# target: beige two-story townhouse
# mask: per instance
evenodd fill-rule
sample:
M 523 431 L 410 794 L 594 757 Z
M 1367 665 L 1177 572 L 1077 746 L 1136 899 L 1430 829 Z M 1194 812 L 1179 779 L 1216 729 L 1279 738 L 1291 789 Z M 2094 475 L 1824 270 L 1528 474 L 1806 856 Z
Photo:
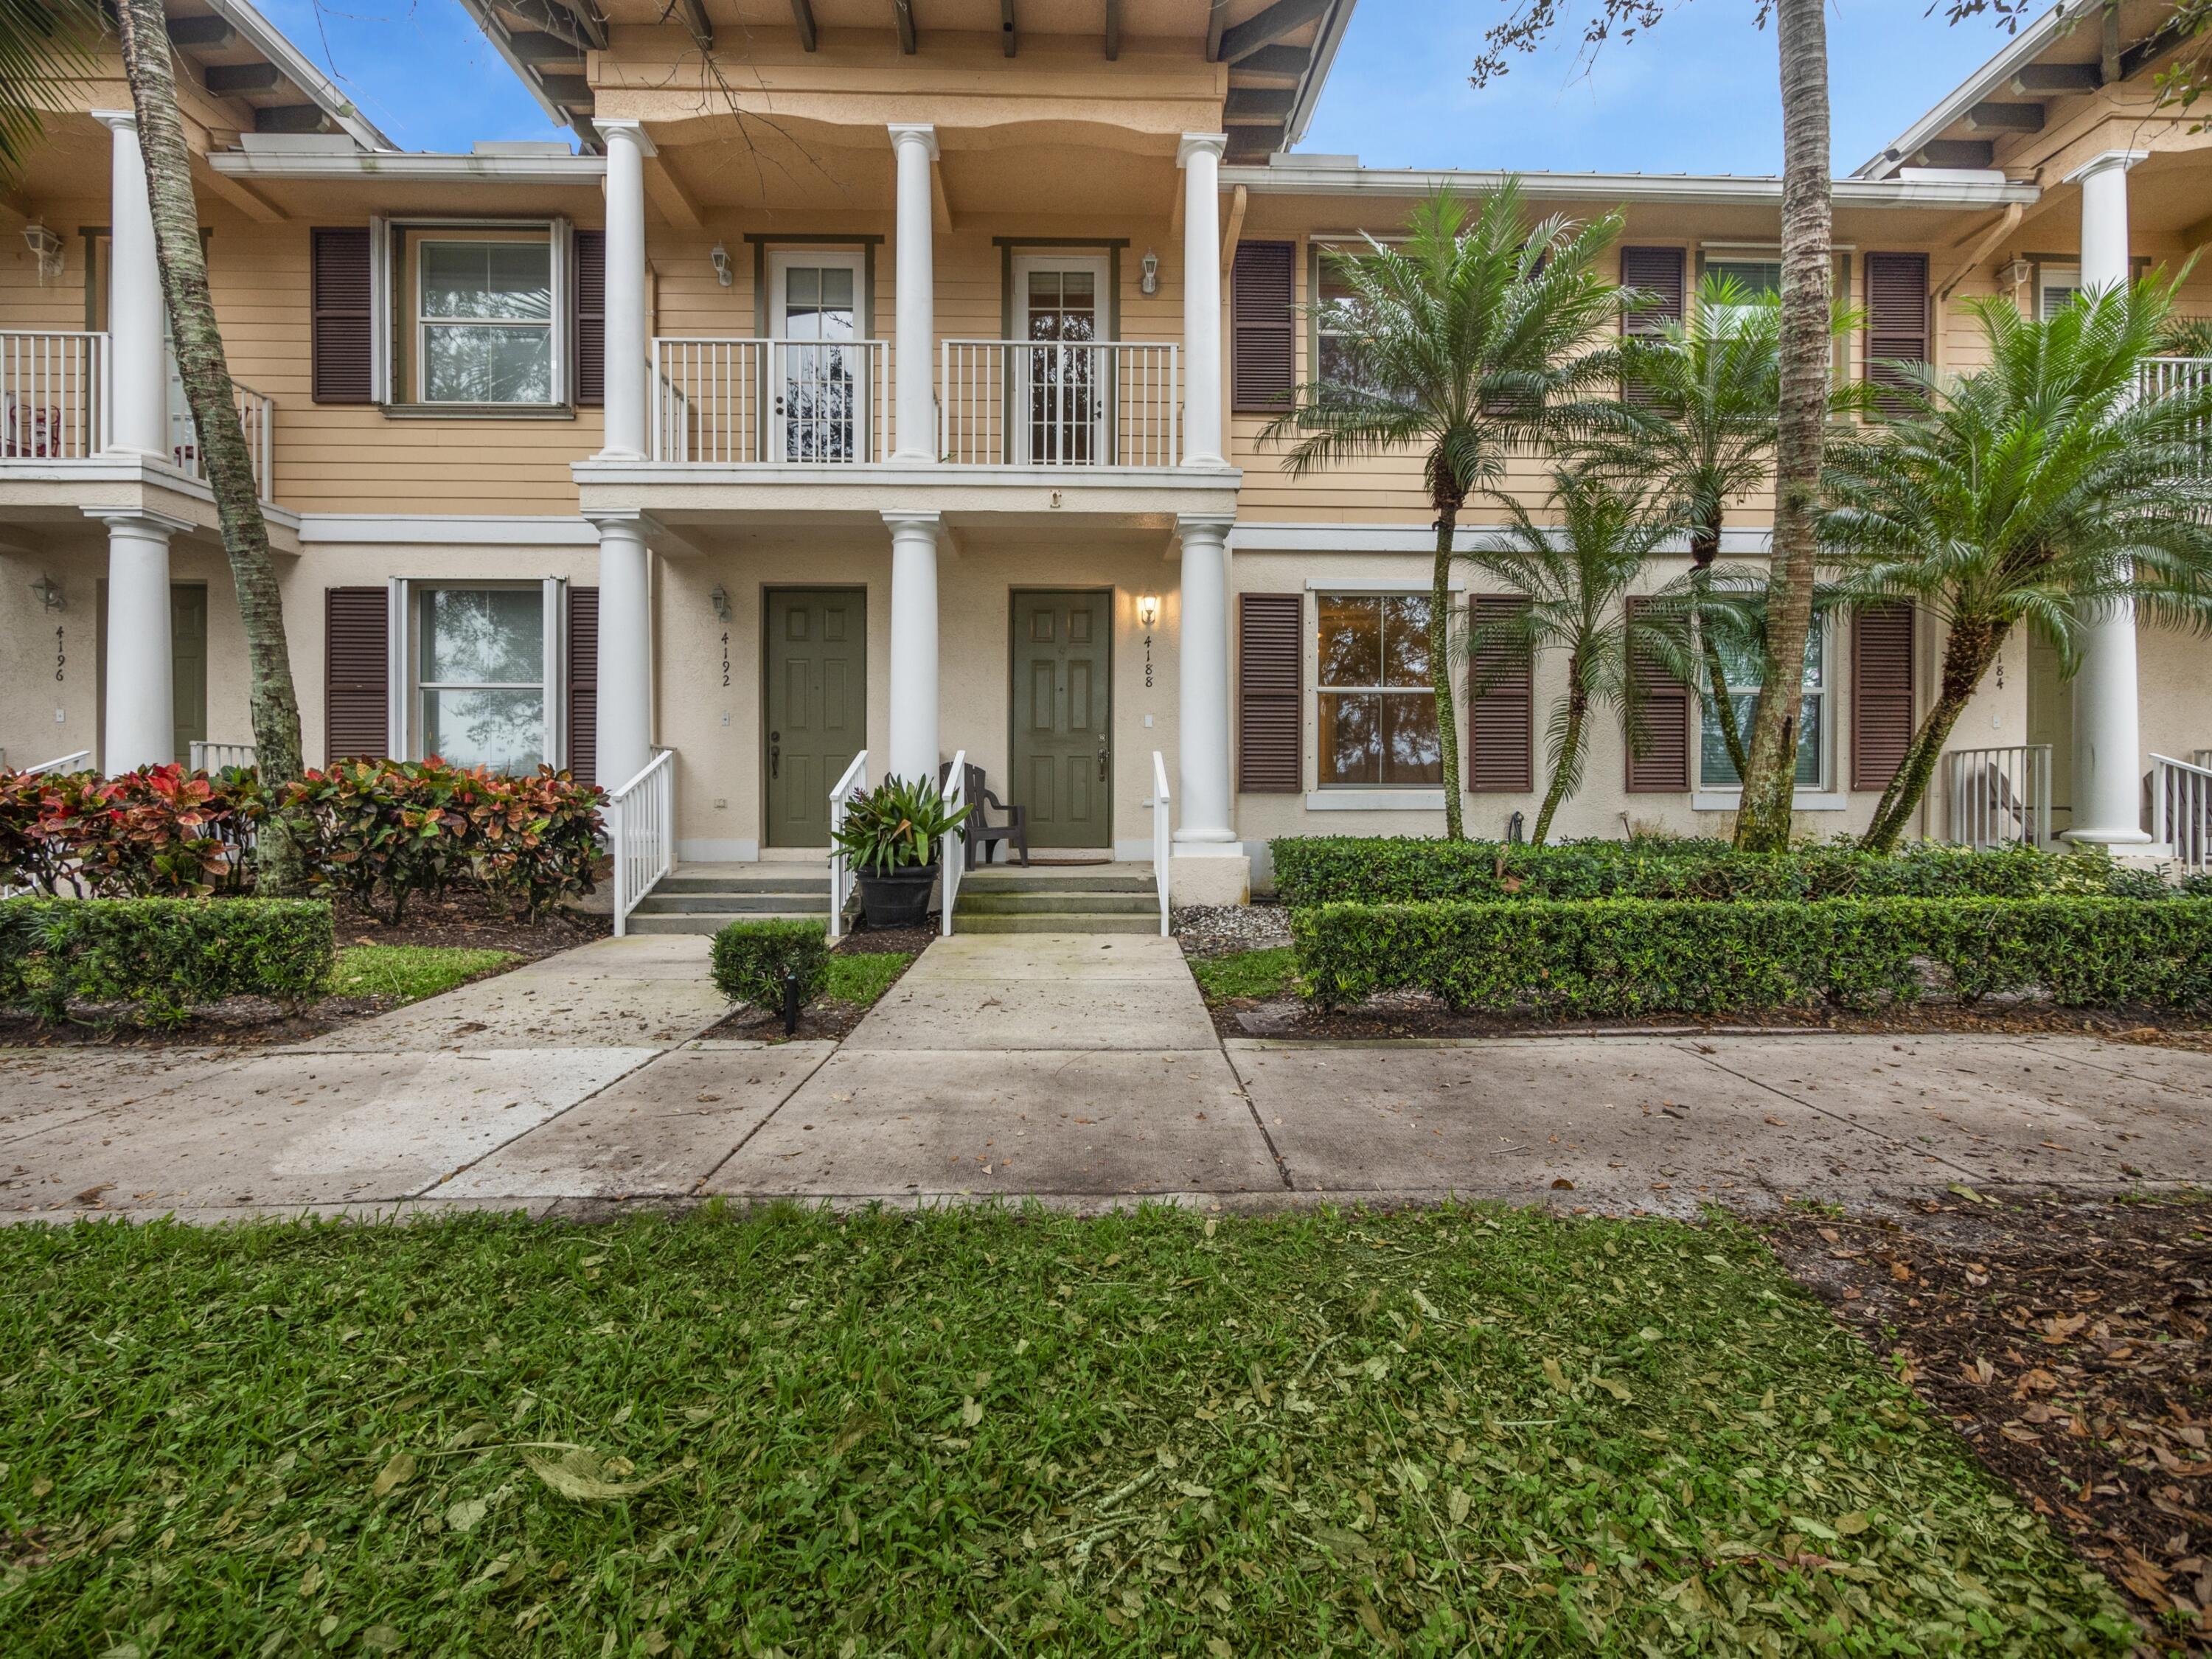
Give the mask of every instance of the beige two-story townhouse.
M 1546 779 L 1540 732 L 1562 665 L 1467 700 L 1461 776 L 1442 776 L 1422 652 L 1432 531 L 1414 455 L 1292 480 L 1261 434 L 1294 384 L 1329 372 L 1314 313 L 1330 246 L 1394 232 L 1427 191 L 1490 188 L 1498 174 L 1389 171 L 1297 151 L 1352 0 L 468 0 L 497 49 L 578 143 L 487 143 L 457 156 L 398 151 L 241 0 L 173 0 L 212 284 L 280 555 L 309 760 L 373 753 L 574 769 L 659 812 L 683 863 L 790 872 L 793 907 L 812 904 L 840 783 L 933 773 L 960 754 L 1025 814 L 1037 856 L 1165 862 L 1177 904 L 1234 901 L 1266 879 L 1270 836 L 1435 832 L 1453 787 L 1480 835 L 1533 815 Z M 64 94 L 10 216 L 15 252 L 0 264 L 0 743 L 16 766 L 82 751 L 103 769 L 236 755 L 249 741 L 240 630 L 188 418 L 171 388 L 130 101 L 116 75 Z M 1899 358 L 1970 368 L 1979 337 L 1962 302 L 1992 294 L 2033 310 L 2153 264 L 2174 270 L 2212 235 L 2212 139 L 2155 102 L 2160 5 L 2054 11 L 1836 191 L 1836 286 L 1867 323 L 1838 353 L 1842 374 Z M 2203 644 L 2118 617 L 2100 624 L 2076 678 L 2022 635 L 1962 722 L 1923 832 L 2147 847 L 2143 780 L 2154 760 L 2212 747 Z M 1806 664 L 1798 803 L 1807 834 L 1863 826 L 1931 690 L 1939 624 L 1903 611 L 1829 623 Z M 1619 275 L 1680 314 L 1705 271 L 1777 283 L 1779 179 L 1626 173 L 1528 175 L 1539 211 L 1625 212 Z M 1561 834 L 1722 830 L 1735 796 L 1713 711 L 1675 693 L 1642 753 L 1604 732 Z M 1765 503 L 1732 514 L 1725 552 L 1755 562 L 1766 545 Z M 1512 487 L 1542 501 L 1544 463 L 1516 461 Z M 2212 313 L 2211 272 L 2189 286 L 2190 309 Z M 1470 580 L 1455 604 L 1498 603 Z

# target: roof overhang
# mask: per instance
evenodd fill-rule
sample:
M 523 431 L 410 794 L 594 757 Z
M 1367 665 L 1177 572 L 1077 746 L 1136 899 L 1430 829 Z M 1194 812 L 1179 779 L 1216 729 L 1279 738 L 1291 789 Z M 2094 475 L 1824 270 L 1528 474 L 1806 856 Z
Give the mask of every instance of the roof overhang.
M 605 159 L 599 155 L 526 156 L 394 152 L 376 153 L 229 151 L 211 155 L 209 163 L 217 173 L 229 178 L 298 180 L 383 179 L 416 183 L 592 185 L 605 174 Z
M 1346 164 L 1304 164 L 1286 157 L 1280 165 L 1225 167 L 1220 173 L 1224 188 L 1243 186 L 1254 194 L 1409 198 L 1448 190 L 1467 193 L 1490 192 L 1514 178 L 1532 199 L 1780 207 L 1784 182 L 1778 177 L 1723 175 L 1667 175 L 1367 168 Z M 1833 185 L 1834 205 L 1958 210 L 2035 204 L 2042 194 L 2038 185 L 1993 178 L 1984 179 L 1838 179 Z
M 390 152 L 398 147 L 362 113 L 353 101 L 317 69 L 281 32 L 246 0 L 204 0 L 211 12 L 230 26 L 235 33 L 322 111 L 330 122 L 365 149 Z

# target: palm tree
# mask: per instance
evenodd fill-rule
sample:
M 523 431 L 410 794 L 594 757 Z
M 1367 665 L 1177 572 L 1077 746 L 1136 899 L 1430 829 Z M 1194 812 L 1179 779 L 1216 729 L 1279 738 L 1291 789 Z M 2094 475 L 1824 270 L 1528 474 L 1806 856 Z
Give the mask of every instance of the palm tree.
M 92 46 L 102 30 L 98 13 L 87 0 L 0 0 L 0 178 L 12 183 L 20 179 L 26 158 L 43 134 L 46 105 L 39 89 L 81 82 L 93 66 Z
M 1368 237 L 1364 250 L 1327 256 L 1345 296 L 1313 307 L 1341 351 L 1337 374 L 1295 388 L 1291 408 L 1264 429 L 1264 441 L 1295 441 L 1284 465 L 1294 477 L 1397 449 L 1424 451 L 1424 485 L 1437 516 L 1429 629 L 1448 839 L 1463 838 L 1455 712 L 1451 688 L 1449 574 L 1458 516 L 1469 495 L 1501 480 L 1508 451 L 1571 423 L 1574 395 L 1602 378 L 1576 349 L 1619 310 L 1623 291 L 1598 274 L 1598 260 L 1620 229 L 1618 211 L 1582 226 L 1559 216 L 1527 224 L 1518 180 L 1510 179 L 1474 207 L 1446 190 L 1414 209 L 1403 243 L 1390 247 Z
M 1722 647 L 1728 625 L 1745 614 L 1741 595 L 1728 599 L 1728 616 L 1706 617 L 1727 508 L 1769 486 L 1778 433 L 1781 314 L 1778 295 L 1753 294 L 1732 277 L 1715 272 L 1698 284 L 1686 319 L 1666 321 L 1656 333 L 1627 337 L 1605 355 L 1628 395 L 1616 404 L 1597 406 L 1589 434 L 1575 446 L 1578 459 L 1619 478 L 1650 481 L 1685 501 L 1692 558 L 1683 596 L 1702 657 L 1702 672 L 1737 778 L 1746 775 L 1749 757 L 1729 691 Z M 1868 404 L 1864 382 L 1832 388 L 1828 409 L 1832 418 Z M 1832 336 L 1846 335 L 1857 326 L 1857 314 L 1839 313 L 1831 321 Z
M 2153 353 L 2170 313 L 2172 288 L 2149 278 L 2130 288 L 2081 296 L 2048 321 L 2028 320 L 1997 297 L 1970 302 L 1987 342 L 1988 367 L 1953 380 L 1917 369 L 1906 390 L 1908 416 L 1838 452 L 1827 472 L 1824 550 L 1841 565 L 1841 592 L 1856 605 L 1910 599 L 1935 611 L 1948 627 L 1938 694 L 1880 803 L 1862 844 L 1875 851 L 1892 848 L 1918 805 L 1951 730 L 2010 629 L 2023 622 L 2052 642 L 2070 674 L 2081 619 L 2128 600 L 2157 623 L 2212 629 L 2212 386 L 2199 379 L 2152 399 L 2137 397 L 2138 366 Z
M 302 771 L 301 725 L 283 623 L 282 599 L 256 482 L 211 299 L 161 0 L 117 0 L 117 22 L 148 180 L 157 252 L 178 370 L 193 418 L 205 471 L 216 503 L 248 647 L 250 670 L 249 702 L 260 782 L 271 795 Z M 276 832 L 258 836 L 255 858 L 258 886 L 265 894 L 295 890 L 303 881 L 299 854 L 289 836 Z
M 1492 660 L 1519 664 L 1546 650 L 1565 651 L 1567 657 L 1566 686 L 1547 720 L 1548 785 L 1532 832 L 1534 845 L 1545 843 L 1558 809 L 1580 786 L 1586 754 L 1586 724 L 1592 708 L 1617 708 L 1632 749 L 1641 754 L 1646 742 L 1642 694 L 1644 674 L 1654 665 L 1674 676 L 1692 675 L 1677 612 L 1631 606 L 1629 597 L 1658 547 L 1684 527 L 1680 507 L 1655 512 L 1650 497 L 1590 468 L 1555 471 L 1551 504 L 1558 526 L 1540 525 L 1520 501 L 1495 491 L 1512 522 L 1460 557 L 1484 575 L 1528 601 L 1500 620 L 1473 629 L 1468 645 L 1474 661 L 1492 646 Z

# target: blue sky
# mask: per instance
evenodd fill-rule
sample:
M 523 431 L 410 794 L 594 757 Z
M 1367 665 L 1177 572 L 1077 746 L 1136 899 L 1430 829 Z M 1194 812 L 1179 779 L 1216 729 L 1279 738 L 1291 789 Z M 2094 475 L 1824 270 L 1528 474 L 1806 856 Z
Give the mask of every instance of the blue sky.
M 1361 0 L 1304 150 L 1357 154 L 1370 165 L 1657 172 L 1773 172 L 1779 167 L 1779 112 L 1773 37 L 1753 28 L 1751 0 L 1694 0 L 1637 41 L 1609 44 L 1587 70 L 1577 63 L 1574 27 L 1557 46 L 1515 63 L 1507 78 L 1477 94 L 1465 78 L 1485 27 L 1507 13 L 1507 0 Z M 403 148 L 464 150 L 472 139 L 561 137 L 454 0 L 259 0 L 264 10 Z M 1846 173 L 1897 134 L 1998 47 L 2003 37 L 1984 20 L 1950 27 L 1925 14 L 1927 0 L 1835 0 L 1829 11 L 1835 170 Z M 1593 0 L 1569 0 L 1573 21 Z

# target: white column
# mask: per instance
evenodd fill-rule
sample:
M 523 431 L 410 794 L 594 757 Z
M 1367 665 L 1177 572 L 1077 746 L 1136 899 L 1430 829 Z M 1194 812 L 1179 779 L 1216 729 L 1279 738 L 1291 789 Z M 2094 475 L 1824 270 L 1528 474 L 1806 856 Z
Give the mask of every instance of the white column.
M 934 403 L 933 215 L 932 167 L 939 153 L 933 125 L 895 124 L 889 126 L 896 166 L 895 392 L 895 462 L 932 462 L 939 456 L 938 424 Z M 934 684 L 934 624 L 932 621 L 932 681 Z M 933 706 L 930 729 L 934 732 Z
M 638 119 L 605 119 L 595 123 L 606 145 L 605 273 L 604 434 L 600 459 L 642 459 L 646 454 L 648 363 L 643 161 L 655 149 Z
M 1183 465 L 1218 469 L 1226 465 L 1224 447 L 1218 165 L 1226 146 L 1224 134 L 1184 134 L 1176 157 L 1184 172 L 1183 349 L 1185 390 Z
M 907 781 L 935 782 L 939 763 L 939 612 L 937 551 L 939 515 L 933 512 L 884 512 L 892 541 L 890 658 L 890 714 L 887 772 Z
M 1227 517 L 1179 517 L 1182 549 L 1178 738 L 1179 827 L 1175 831 L 1176 851 L 1181 855 L 1239 852 L 1231 819 L 1231 804 L 1226 538 L 1234 521 Z
M 2142 809 L 2136 632 L 2132 603 L 2124 603 L 2081 618 L 2081 663 L 2075 682 L 2072 826 L 2066 838 L 2079 844 L 2122 848 L 2144 844 L 2150 839 L 2141 827 Z M 2103 153 L 2067 177 L 2081 186 L 2081 273 L 2083 291 L 2116 289 L 2130 281 L 2127 172 L 2146 152 L 2116 150 Z
M 112 452 L 173 459 L 168 426 L 168 375 L 164 302 L 150 207 L 135 112 L 126 110 L 93 112 L 112 133 L 111 178 L 111 232 L 108 304 L 109 362 L 108 448 Z M 172 739 L 165 733 L 161 751 L 166 757 Z
M 648 554 L 641 514 L 635 511 L 589 514 L 599 536 L 596 714 L 597 767 L 601 786 L 617 789 L 640 772 L 650 759 L 651 683 Z
M 91 509 L 88 515 L 106 521 L 109 540 L 106 611 L 105 723 L 100 763 L 110 775 L 175 761 L 169 538 L 187 525 L 161 514 L 121 509 Z

